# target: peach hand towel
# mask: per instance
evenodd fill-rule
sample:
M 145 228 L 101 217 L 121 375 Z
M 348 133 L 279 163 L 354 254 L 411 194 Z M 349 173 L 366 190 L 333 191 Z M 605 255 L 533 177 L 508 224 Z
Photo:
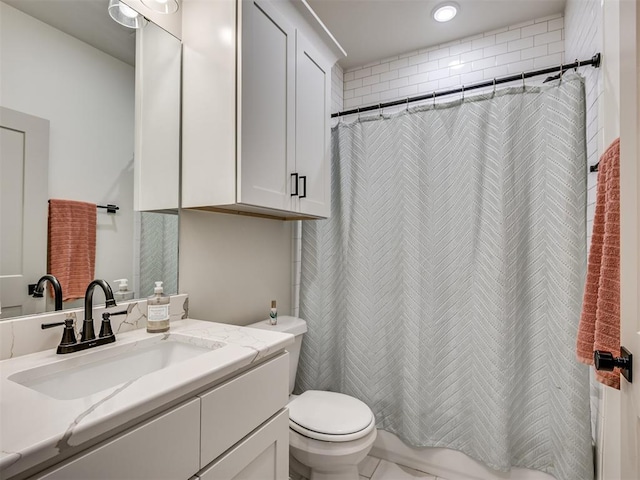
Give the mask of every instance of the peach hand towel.
M 96 204 L 70 200 L 52 199 L 49 202 L 48 234 L 48 272 L 58 279 L 62 288 L 64 301 L 79 299 L 84 297 L 87 286 L 94 279 L 96 243 Z
M 583 300 L 583 309 L 578 330 L 577 345 L 577 357 L 580 362 L 593 365 L 593 354 L 595 350 L 608 351 L 618 357 L 620 352 L 620 166 L 620 146 L 618 138 L 608 148 L 600 159 L 598 170 L 597 194 L 591 246 L 589 251 L 587 275 Z M 613 372 L 596 371 L 596 379 L 602 383 L 617 389 L 620 388 L 619 371 L 617 367 Z

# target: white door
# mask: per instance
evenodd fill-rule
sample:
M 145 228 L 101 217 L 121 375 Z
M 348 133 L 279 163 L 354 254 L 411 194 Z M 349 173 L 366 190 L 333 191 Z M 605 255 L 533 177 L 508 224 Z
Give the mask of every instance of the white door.
M 240 115 L 238 132 L 240 145 L 238 156 L 237 202 L 252 205 L 285 210 L 291 209 L 290 176 L 293 170 L 295 111 L 295 30 L 270 3 L 260 0 L 241 1 L 242 15 L 241 53 L 242 59 L 240 72 L 241 86 L 238 98 Z
M 330 214 L 330 136 L 329 132 L 331 85 L 331 67 L 298 31 L 296 41 L 296 169 L 299 176 L 298 181 L 299 205 L 297 209 L 300 213 L 327 218 Z
M 620 130 L 621 162 L 620 167 L 621 221 L 621 342 L 633 355 L 634 368 L 632 384 L 621 378 L 621 435 L 620 444 L 621 466 L 621 479 L 640 479 L 640 203 L 640 105 L 640 7 L 636 1 L 620 1 Z
M 48 195 L 49 121 L 0 106 L 0 296 L 1 318 L 33 313 L 28 306 L 28 284 L 36 283 L 40 276 L 46 274 Z

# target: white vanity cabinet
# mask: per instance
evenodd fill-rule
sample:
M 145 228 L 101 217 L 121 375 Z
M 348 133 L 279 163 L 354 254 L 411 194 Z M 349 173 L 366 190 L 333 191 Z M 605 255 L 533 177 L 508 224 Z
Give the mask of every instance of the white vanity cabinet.
M 195 399 L 160 415 L 149 421 L 99 445 L 87 453 L 82 453 L 72 460 L 42 476 L 37 475 L 31 478 L 50 480 L 133 479 L 174 479 L 187 478 L 199 468 L 199 443 L 200 406 L 199 400 Z
M 217 461 L 201 471 L 193 480 L 211 480 L 232 479 L 255 480 L 274 480 L 287 479 L 289 474 L 288 467 L 288 441 L 289 419 L 287 411 L 282 411 L 251 434 Z
M 183 78 L 182 207 L 270 216 L 280 218 L 323 218 L 330 214 L 330 119 L 331 69 L 340 48 L 301 0 L 271 2 L 264 0 L 221 0 L 213 1 L 183 0 Z
M 286 407 L 288 399 L 289 364 L 288 353 L 284 352 L 246 371 L 208 389 L 204 387 L 201 392 L 177 406 L 171 408 L 41 473 L 29 478 L 52 480 L 99 480 L 125 479 L 148 480 L 185 480 L 189 479 L 218 480 L 237 478 L 263 480 L 288 479 L 288 411 Z

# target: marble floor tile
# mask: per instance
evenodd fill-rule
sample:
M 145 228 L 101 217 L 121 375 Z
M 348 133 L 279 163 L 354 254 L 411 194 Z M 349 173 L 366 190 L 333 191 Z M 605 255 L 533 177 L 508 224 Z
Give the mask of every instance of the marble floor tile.
M 380 459 L 371 456 L 367 456 L 358 466 L 358 470 L 361 477 L 370 478 L 373 474 L 379 463 L 380 463 Z
M 435 476 L 400 465 L 393 464 L 382 459 L 372 475 L 371 480 L 436 480 Z

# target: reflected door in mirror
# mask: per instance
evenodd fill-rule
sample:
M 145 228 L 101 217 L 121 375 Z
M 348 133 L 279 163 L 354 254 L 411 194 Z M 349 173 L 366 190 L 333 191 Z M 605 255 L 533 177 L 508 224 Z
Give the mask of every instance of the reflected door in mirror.
M 1 307 L 0 318 L 4 318 L 33 313 L 35 303 L 28 295 L 28 284 L 37 282 L 40 277 L 46 273 L 49 130 L 49 121 L 13 110 L 0 107 L 0 297 Z

